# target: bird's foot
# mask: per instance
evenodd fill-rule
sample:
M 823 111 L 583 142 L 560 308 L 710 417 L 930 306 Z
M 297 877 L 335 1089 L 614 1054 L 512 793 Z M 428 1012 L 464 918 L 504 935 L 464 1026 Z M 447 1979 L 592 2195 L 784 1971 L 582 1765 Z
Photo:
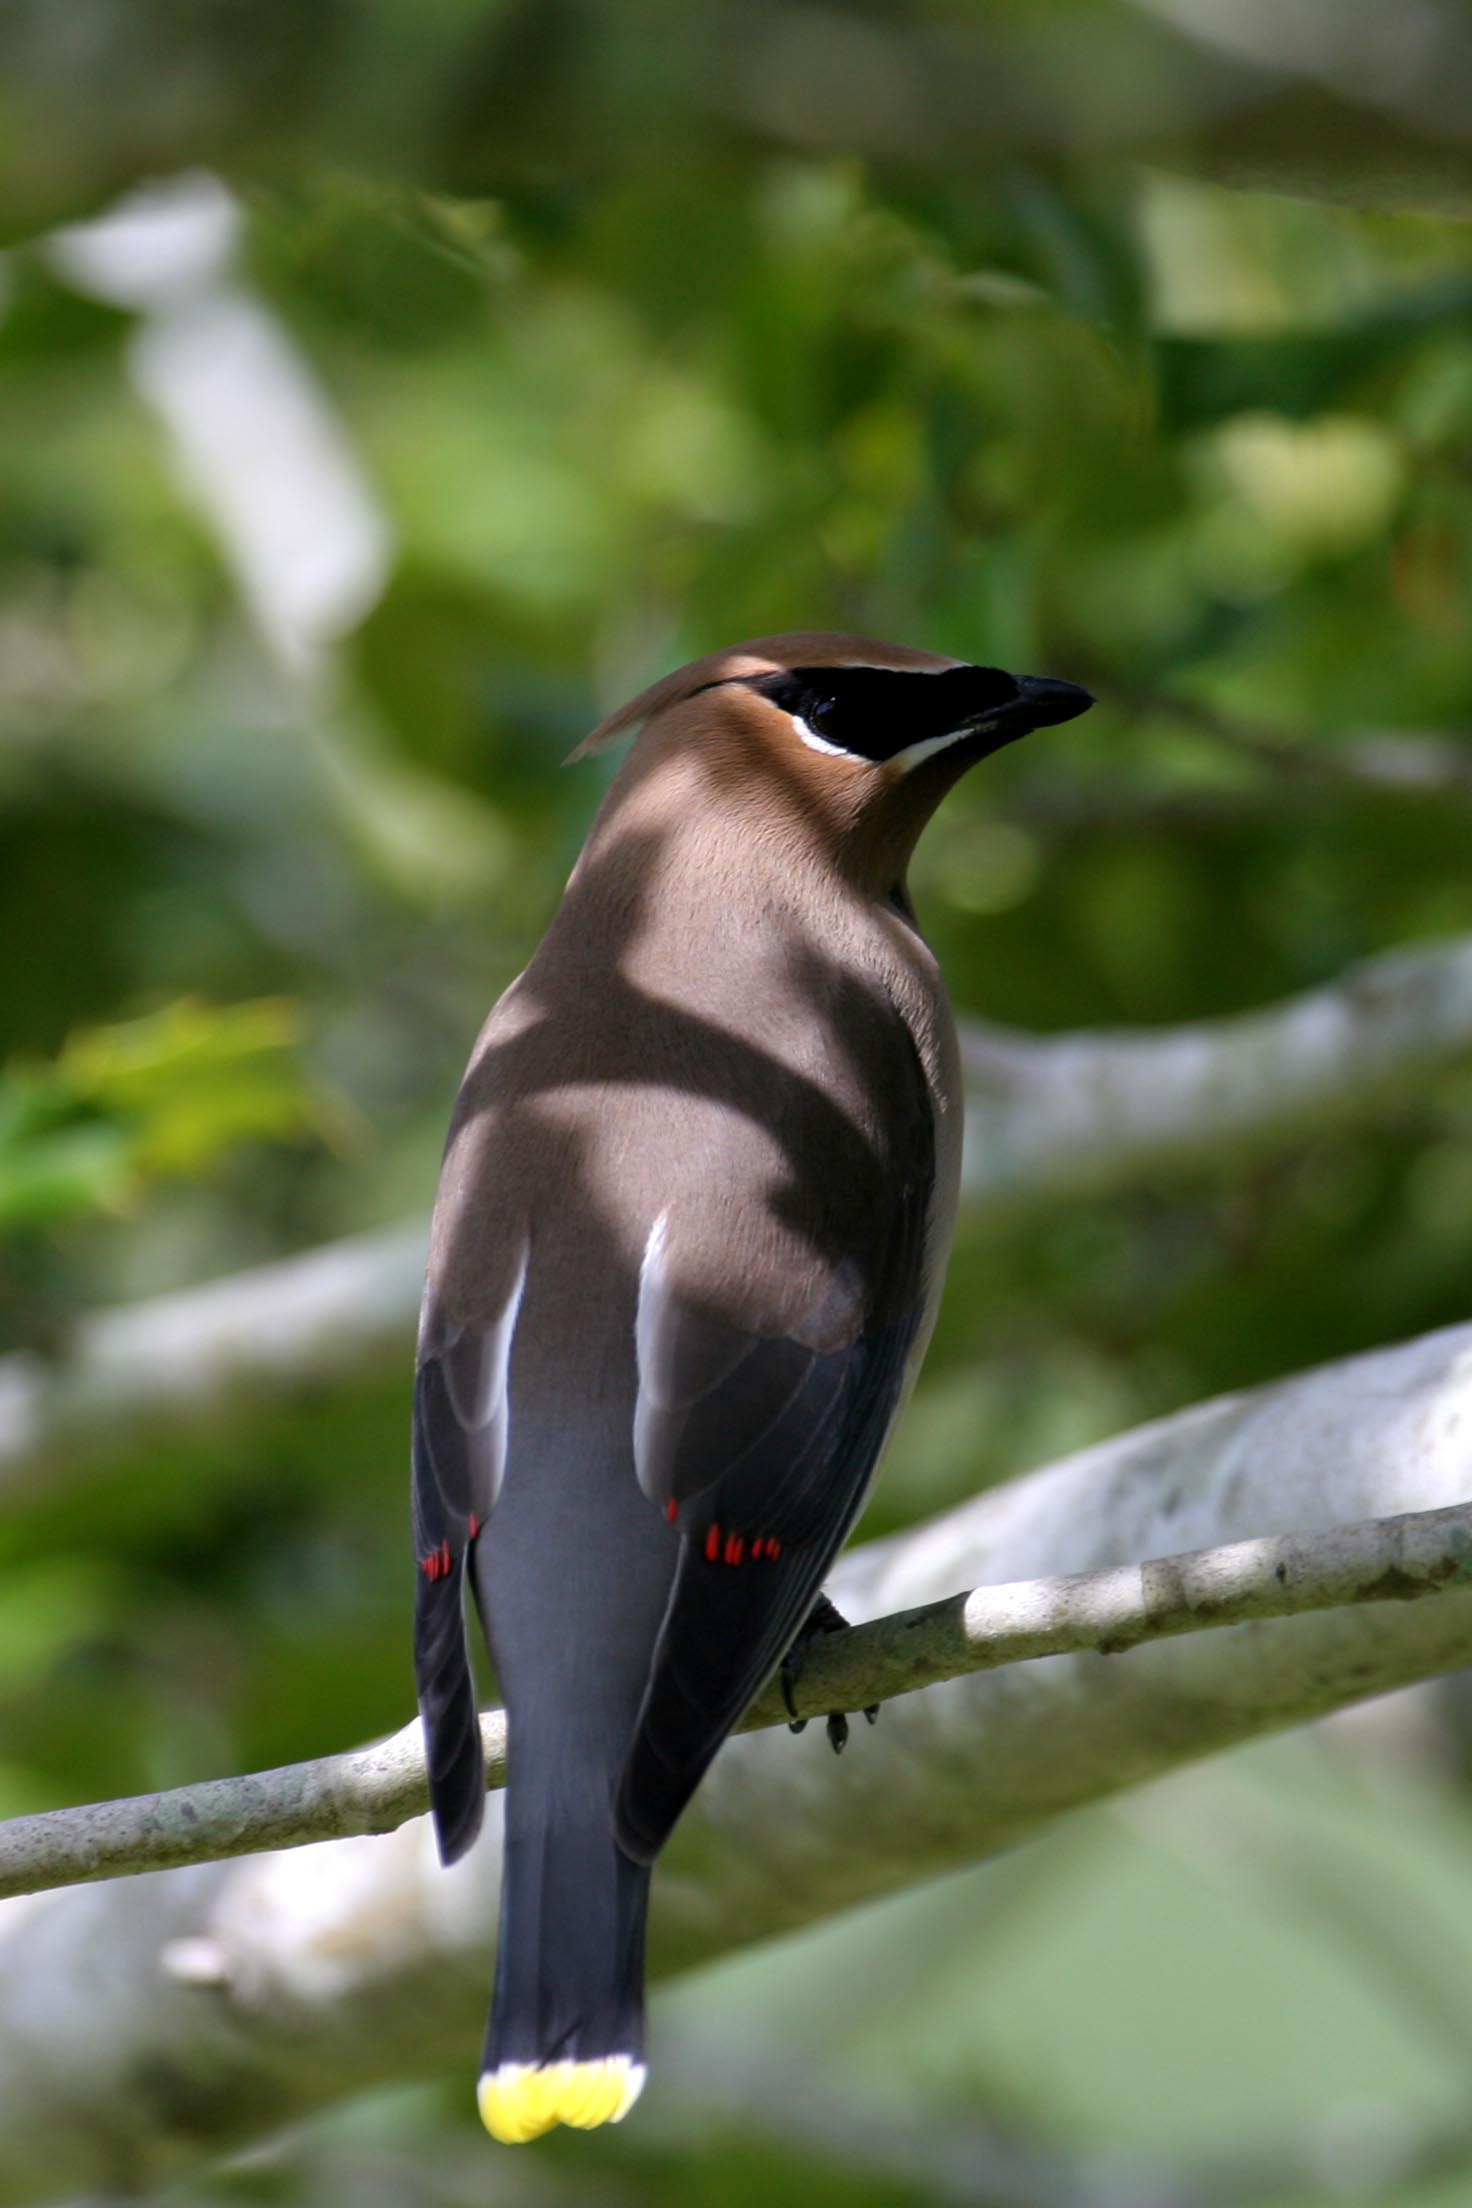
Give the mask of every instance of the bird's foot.
M 795 1734 L 802 1733 L 808 1721 L 798 1716 L 793 1699 L 793 1690 L 804 1669 L 808 1650 L 815 1641 L 847 1628 L 848 1622 L 826 1594 L 820 1592 L 781 1664 L 780 1675 L 783 1698 L 789 1713 L 789 1730 Z M 848 1742 L 850 1728 L 847 1715 L 841 1711 L 828 1712 L 825 1722 L 827 1737 L 835 1754 L 841 1753 Z M 865 1708 L 862 1714 L 871 1726 L 877 1721 L 879 1708 L 877 1704 Z

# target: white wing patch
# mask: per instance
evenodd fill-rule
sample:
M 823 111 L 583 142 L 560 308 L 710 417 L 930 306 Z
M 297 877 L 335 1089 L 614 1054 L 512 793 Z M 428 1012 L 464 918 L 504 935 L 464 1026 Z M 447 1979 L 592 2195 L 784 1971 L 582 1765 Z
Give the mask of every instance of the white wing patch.
M 666 1502 L 660 1459 L 668 1454 L 656 1447 L 657 1428 L 670 1409 L 668 1396 L 660 1384 L 662 1369 L 669 1363 L 667 1344 L 669 1301 L 665 1263 L 669 1212 L 665 1211 L 656 1218 L 647 1238 L 641 1263 L 636 1311 L 635 1342 L 639 1381 L 634 1420 L 634 1449 L 636 1473 L 641 1487 L 653 1502 Z
M 488 1503 L 495 1501 L 505 1469 L 509 1437 L 509 1370 L 514 1337 L 526 1286 L 530 1251 L 524 1251 L 518 1275 L 501 1314 L 475 1341 L 473 1354 L 466 1355 L 469 1337 L 462 1335 L 441 1359 L 445 1385 L 456 1420 L 467 1434 L 486 1436 L 483 1466 L 489 1487 Z

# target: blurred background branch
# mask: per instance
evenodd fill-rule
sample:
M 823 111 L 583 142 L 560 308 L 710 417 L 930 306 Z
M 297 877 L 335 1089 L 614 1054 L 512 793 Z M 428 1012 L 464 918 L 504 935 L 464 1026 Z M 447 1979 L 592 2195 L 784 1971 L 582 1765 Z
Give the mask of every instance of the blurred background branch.
M 0 2200 L 52 2199 L 106 2184 L 124 2155 L 138 2182 L 299 2115 L 356 2082 L 418 2073 L 448 2057 L 478 2008 L 493 1925 L 498 1797 L 482 1841 L 460 1866 L 441 1872 L 424 1819 L 391 1833 L 7 1902 L 0 1911 L 0 2131 L 10 2155 Z M 1455 1588 L 1431 1602 L 1386 1601 L 1201 1634 L 1113 1659 L 1090 1653 L 1006 1667 L 899 1700 L 841 1761 L 818 1740 L 750 1733 L 724 1751 L 674 1844 L 652 1932 L 656 1968 L 668 1974 L 1014 1844 L 1064 1813 L 1182 1764 L 1463 1661 L 1472 1629 L 1472 1593 Z M 1185 1533 L 1215 1541 L 1461 1501 L 1472 1338 L 1465 1328 L 1192 1411 L 987 1494 L 937 1522 L 851 1553 L 834 1577 L 834 1596 L 851 1616 L 941 1599 L 956 1583 L 1127 1562 Z
M 917 1395 L 847 1582 L 871 1618 L 966 1584 L 1119 1563 L 1299 1523 L 1305 1480 L 1345 1518 L 1464 1501 L 1463 1382 L 1435 1364 L 1468 1318 L 1472 376 L 1468 19 L 1454 1 L 867 0 L 865 5 L 214 0 L 17 0 L 0 29 L 0 1816 L 315 1760 L 329 1743 L 389 1736 L 408 1716 L 403 1494 L 411 1306 L 443 1126 L 471 1034 L 546 922 L 598 791 L 557 764 L 600 711 L 698 650 L 798 621 L 871 631 L 1089 683 L 1097 712 L 990 762 L 949 800 L 915 870 L 916 904 L 969 1023 L 972 1175 L 946 1305 Z M 2 2179 L 127 2191 L 187 2168 L 190 2199 L 237 2202 L 744 2198 L 862 2208 L 1032 2186 L 1039 2201 L 1361 2198 L 1443 2208 L 1466 2192 L 1467 1674 L 1185 1772 L 1182 1761 L 1293 1719 L 1322 1652 L 1329 1700 L 1373 1692 L 1456 1598 L 1359 1612 L 1351 1652 L 1302 1619 L 1115 1657 L 1036 1663 L 906 1700 L 836 1766 L 815 1740 L 740 1742 L 666 1887 L 660 2038 L 690 2065 L 610 2140 L 556 2143 L 508 2177 L 437 2074 L 475 2048 L 491 1932 L 488 1885 L 388 1869 L 406 1836 L 12 1907 Z M 680 2122 L 775 2069 L 793 2086 L 771 2127 Z M 323 2110 L 304 2136 L 211 2177 L 208 2157 L 293 2111 Z M 934 1528 L 982 1489 L 987 1540 L 925 1564 Z M 875 2127 L 869 2168 L 831 2136 L 859 2102 Z M 1124 1813 L 1060 1811 L 1171 1769 Z M 261 1967 L 222 1985 L 231 1940 Z
M 1258 1013 L 1158 1034 L 1033 1037 L 971 1022 L 962 1032 L 968 1096 L 965 1199 L 972 1208 L 1044 1202 L 1075 1190 L 1117 1188 L 1292 1144 L 1330 1125 L 1371 1125 L 1439 1072 L 1472 1058 L 1472 941 L 1424 946 L 1366 963 L 1330 987 Z M 30 1351 L 0 1363 L 0 1487 L 41 1477 L 54 1484 L 68 1467 L 118 1455 L 164 1432 L 209 1427 L 242 1406 L 339 1382 L 408 1350 L 421 1284 L 424 1227 L 411 1225 L 86 1320 L 54 1358 Z
M 1286 11 L 1225 0 L 1109 0 L 1059 17 L 1047 10 L 877 6 L 859 12 L 790 0 L 730 0 L 694 11 L 667 0 L 574 0 L 438 10 L 417 19 L 410 47 L 390 41 L 367 0 L 317 0 L 305 8 L 236 0 L 202 13 L 164 1 L 83 0 L 65 28 L 42 0 L 8 9 L 0 58 L 13 116 L 0 183 L 12 220 L 29 230 L 87 211 L 105 197 L 162 171 L 207 160 L 240 176 L 284 180 L 305 160 L 329 159 L 456 195 L 492 194 L 549 169 L 616 176 L 651 158 L 755 160 L 772 151 L 841 152 L 973 176 L 1025 159 L 1154 157 L 1261 188 L 1431 209 L 1472 206 L 1469 126 L 1459 92 L 1472 68 L 1466 19 L 1451 0 L 1422 0 L 1392 28 L 1371 0 L 1299 0 Z
M 1472 1058 L 1472 946 L 1472 942 L 1425 946 L 1365 963 L 1326 988 L 1260 1012 L 1156 1034 L 1025 1037 L 970 1024 L 962 1034 L 968 1098 L 966 1192 L 973 1203 L 1047 1199 L 1078 1190 L 1114 1187 L 1290 1146 L 1326 1126 L 1371 1123 L 1442 1071 Z
M 1296 1617 L 1327 1609 L 1462 1593 L 1472 1582 L 1472 1504 L 1341 1525 L 1316 1535 L 1263 1538 L 1101 1570 L 959 1593 L 837 1633 L 811 1646 L 799 1677 L 767 1685 L 738 1726 L 743 1733 L 841 1713 L 870 1712 L 900 1696 L 1013 1663 L 1087 1651 L 1113 1656 L 1143 1644 L 1251 1621 Z M 417 1721 L 383 1744 L 307 1764 L 0 1823 L 0 1897 L 20 1896 L 87 1881 L 217 1861 L 342 1836 L 385 1833 L 429 1806 L 421 1736 Z M 506 1784 L 506 1727 L 498 1710 L 481 1719 L 488 1788 Z

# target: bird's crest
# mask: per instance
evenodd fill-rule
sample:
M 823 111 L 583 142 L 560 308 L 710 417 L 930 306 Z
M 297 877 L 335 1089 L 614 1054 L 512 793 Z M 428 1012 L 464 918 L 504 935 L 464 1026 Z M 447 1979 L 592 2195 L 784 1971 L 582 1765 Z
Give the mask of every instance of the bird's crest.
M 691 662 L 655 682 L 627 704 L 605 717 L 569 756 L 572 761 L 597 753 L 674 705 L 715 684 L 752 678 L 802 666 L 859 665 L 914 671 L 936 671 L 962 663 L 942 655 L 865 636 L 839 632 L 809 631 L 771 635 L 729 646 Z

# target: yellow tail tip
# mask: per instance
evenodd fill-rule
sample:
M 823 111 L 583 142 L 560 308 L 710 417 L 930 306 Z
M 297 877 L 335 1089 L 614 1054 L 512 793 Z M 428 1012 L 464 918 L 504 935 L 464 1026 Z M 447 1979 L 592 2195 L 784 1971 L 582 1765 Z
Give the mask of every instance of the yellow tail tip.
M 620 2054 L 587 2061 L 560 2061 L 541 2066 L 507 2062 L 481 2076 L 476 2096 L 484 2127 L 498 2142 L 523 2144 L 562 2124 L 586 2129 L 622 2120 L 638 2097 L 646 2079 L 646 2067 L 631 2056 Z

